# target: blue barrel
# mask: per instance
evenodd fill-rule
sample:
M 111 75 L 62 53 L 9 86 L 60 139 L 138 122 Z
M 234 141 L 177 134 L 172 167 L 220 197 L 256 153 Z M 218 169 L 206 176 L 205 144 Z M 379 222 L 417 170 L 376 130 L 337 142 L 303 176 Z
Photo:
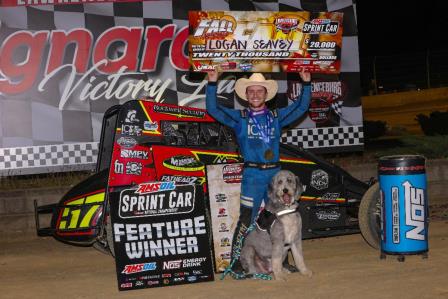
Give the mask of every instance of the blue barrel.
M 423 253 L 428 251 L 428 213 L 427 184 L 425 164 L 425 157 L 416 155 L 409 155 L 405 156 L 388 156 L 380 158 L 378 168 L 381 198 L 381 251 L 386 254 L 398 254 L 402 255 Z

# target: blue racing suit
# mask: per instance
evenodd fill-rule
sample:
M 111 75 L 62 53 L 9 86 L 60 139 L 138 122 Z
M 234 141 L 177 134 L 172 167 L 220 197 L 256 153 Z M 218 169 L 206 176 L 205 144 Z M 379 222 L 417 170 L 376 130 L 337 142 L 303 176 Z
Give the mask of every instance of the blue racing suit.
M 267 110 L 259 112 L 254 112 L 247 109 L 244 113 L 239 110 L 231 109 L 222 106 L 217 103 L 217 83 L 209 82 L 206 92 L 206 107 L 208 113 L 221 123 L 231 127 L 234 131 L 240 148 L 240 152 L 245 162 L 251 162 L 254 164 L 279 163 L 279 149 L 281 133 L 281 129 L 296 120 L 305 113 L 308 109 L 311 97 L 311 85 L 305 83 L 299 99 L 289 106 L 272 111 Z M 244 234 L 247 228 L 255 219 L 258 214 L 261 203 L 268 200 L 267 195 L 267 188 L 273 176 L 279 171 L 280 167 L 278 166 L 273 168 L 265 169 L 254 167 L 244 167 L 241 189 L 240 202 L 240 217 L 236 232 L 233 239 L 234 245 L 239 234 Z M 264 156 L 267 150 L 273 151 L 273 157 L 270 161 Z M 269 141 L 264 140 L 260 129 L 269 135 Z

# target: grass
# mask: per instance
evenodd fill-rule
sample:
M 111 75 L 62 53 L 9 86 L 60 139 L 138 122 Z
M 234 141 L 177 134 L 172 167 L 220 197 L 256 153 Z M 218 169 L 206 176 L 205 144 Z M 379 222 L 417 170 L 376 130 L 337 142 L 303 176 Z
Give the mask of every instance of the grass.
M 437 159 L 448 158 L 448 135 L 439 135 L 435 136 L 404 136 L 395 141 L 397 143 L 393 146 L 386 148 L 382 148 L 376 149 L 374 153 L 374 157 L 378 158 L 382 156 L 391 155 L 422 155 L 428 159 Z

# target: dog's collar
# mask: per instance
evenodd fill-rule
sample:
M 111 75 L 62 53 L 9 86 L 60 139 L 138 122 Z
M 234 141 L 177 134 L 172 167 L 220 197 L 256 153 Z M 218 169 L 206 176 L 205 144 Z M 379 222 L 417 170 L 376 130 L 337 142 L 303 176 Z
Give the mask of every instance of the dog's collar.
M 278 217 L 294 213 L 298 211 L 299 209 L 298 205 L 297 207 L 293 208 L 286 209 L 279 211 L 276 213 L 274 214 Z
M 274 214 L 277 216 L 277 217 L 289 214 L 294 213 L 297 211 L 298 207 L 297 208 L 293 208 L 285 209 Z

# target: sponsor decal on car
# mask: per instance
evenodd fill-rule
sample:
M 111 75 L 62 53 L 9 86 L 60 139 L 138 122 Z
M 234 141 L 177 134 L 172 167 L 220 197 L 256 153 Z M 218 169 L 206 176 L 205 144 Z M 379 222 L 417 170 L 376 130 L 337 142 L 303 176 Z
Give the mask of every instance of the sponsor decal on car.
M 227 197 L 226 194 L 222 193 L 219 193 L 215 195 L 216 202 L 225 202 L 227 201 Z
M 341 215 L 342 214 L 335 210 L 325 211 L 327 210 L 320 210 L 315 213 L 315 214 L 318 220 L 325 221 L 334 221 L 338 220 L 341 216 Z
M 121 129 L 121 134 L 125 135 L 134 136 L 141 136 L 142 134 L 142 130 L 138 125 L 122 124 Z
M 144 130 L 151 131 L 157 131 L 158 129 L 158 123 L 156 122 L 146 121 L 145 120 L 143 125 L 144 129 Z
M 219 227 L 219 232 L 228 232 L 229 230 L 226 223 L 222 222 Z
M 218 209 L 218 215 L 216 216 L 221 217 L 227 217 L 228 215 L 227 216 L 227 212 L 226 208 L 222 208 L 222 207 Z
M 206 116 L 205 111 L 193 109 L 190 109 L 186 107 L 178 106 L 170 106 L 154 105 L 153 108 L 154 112 L 166 114 L 176 116 L 180 118 L 190 117 L 203 118 Z
M 311 175 L 311 180 L 310 185 L 317 190 L 320 190 L 327 189 L 329 185 L 329 178 L 328 173 L 322 170 L 323 169 L 317 169 L 319 170 L 314 170 Z
M 142 167 L 143 167 L 142 163 L 138 162 L 127 162 L 126 165 L 126 174 L 131 175 L 141 175 L 142 171 Z
M 226 247 L 230 246 L 230 239 L 227 237 L 223 237 L 225 238 L 221 238 L 220 246 L 222 247 Z
M 334 201 L 338 200 L 338 199 L 340 195 L 340 193 L 334 192 L 328 192 L 323 195 L 322 194 L 321 200 L 330 201 Z
M 130 148 L 134 147 L 137 143 L 137 142 L 134 138 L 125 136 L 121 136 L 117 141 L 118 144 L 123 148 Z
M 120 157 L 123 158 L 133 158 L 138 159 L 145 160 L 149 158 L 149 154 L 148 151 L 142 150 L 138 150 L 122 149 L 120 152 Z
M 129 110 L 127 113 L 125 120 L 126 123 L 132 123 L 139 122 L 139 119 L 136 118 L 137 112 L 136 110 Z
M 231 184 L 234 183 L 240 183 L 242 179 L 243 164 L 232 164 L 224 166 L 222 173 L 223 173 L 223 178 L 224 182 Z
M 199 185 L 203 185 L 205 181 L 205 177 L 191 176 L 170 175 L 169 175 L 161 175 L 163 176 L 159 179 L 162 181 L 170 181 L 181 184 L 189 184 L 193 185 L 195 184 Z
M 163 166 L 164 166 L 169 169 L 181 171 L 199 171 L 204 169 L 204 164 L 196 159 L 196 158 L 192 156 L 182 155 L 178 155 L 167 159 L 163 162 Z

